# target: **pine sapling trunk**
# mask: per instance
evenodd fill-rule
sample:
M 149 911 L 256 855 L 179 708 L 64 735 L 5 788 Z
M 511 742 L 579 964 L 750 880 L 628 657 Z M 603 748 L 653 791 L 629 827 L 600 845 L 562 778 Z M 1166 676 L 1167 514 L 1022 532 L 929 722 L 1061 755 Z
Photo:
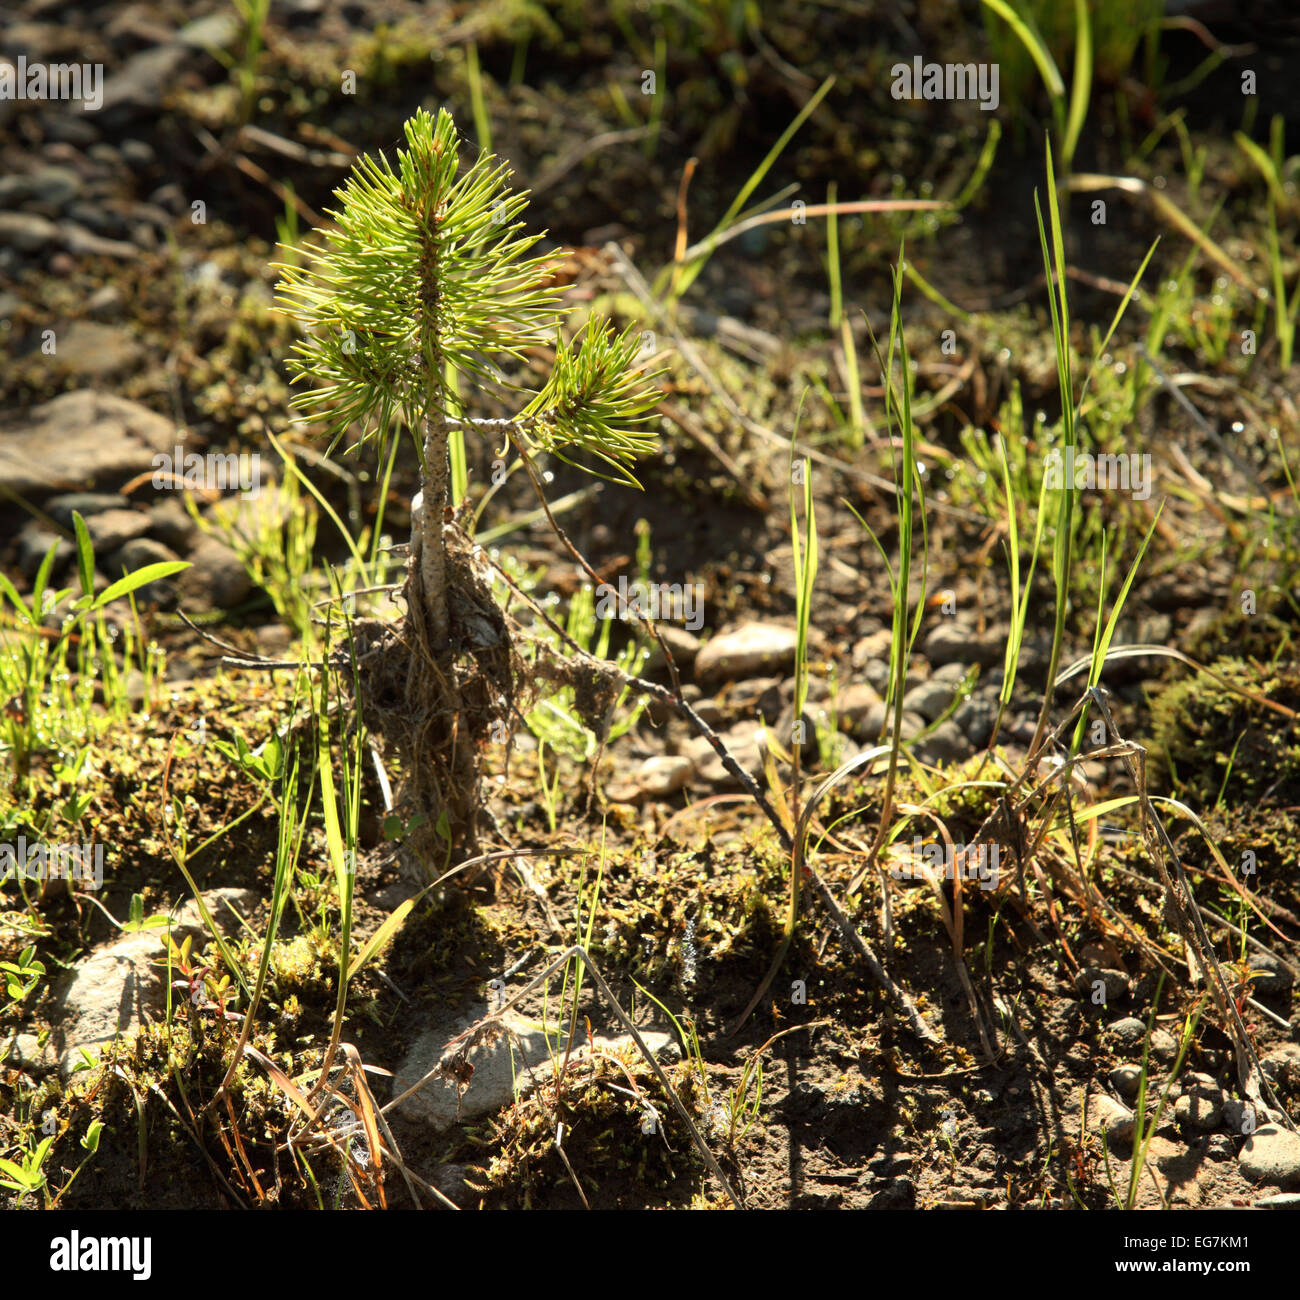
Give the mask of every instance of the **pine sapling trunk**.
M 420 512 L 415 525 L 407 594 L 410 620 L 416 624 L 415 641 L 426 653 L 417 652 L 409 660 L 406 700 L 423 733 L 414 750 L 414 786 L 429 793 L 419 801 L 442 820 L 447 842 L 442 844 L 430 825 L 413 835 L 412 844 L 420 857 L 437 862 L 441 849 L 450 848 L 454 857 L 470 856 L 477 848 L 477 822 L 481 786 L 475 729 L 467 716 L 455 658 L 450 593 L 456 577 L 448 556 L 444 516 L 449 497 L 448 425 L 440 411 L 433 409 L 426 418 Z
M 450 623 L 448 597 L 448 570 L 444 528 L 444 515 L 449 493 L 448 439 L 446 422 L 438 412 L 431 412 L 426 421 L 423 455 L 424 464 L 419 552 L 419 570 L 423 605 L 431 650 L 438 662 L 445 662 L 450 656 Z

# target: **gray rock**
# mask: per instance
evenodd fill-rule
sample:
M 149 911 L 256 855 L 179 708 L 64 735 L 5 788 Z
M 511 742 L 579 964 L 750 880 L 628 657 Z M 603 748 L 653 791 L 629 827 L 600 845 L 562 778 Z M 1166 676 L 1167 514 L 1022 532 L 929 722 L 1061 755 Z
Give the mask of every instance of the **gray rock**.
M 1174 612 L 1198 607 L 1206 603 L 1208 589 L 1202 577 L 1188 578 L 1176 572 L 1171 572 L 1150 579 L 1142 584 L 1141 593 L 1142 600 L 1156 610 Z
M 31 197 L 30 176 L 20 173 L 11 173 L 0 178 L 0 208 L 18 208 Z M 6 61 L 0 59 L 0 64 Z
M 1248 1136 L 1252 1132 L 1266 1124 L 1271 1117 L 1268 1113 L 1251 1103 L 1234 1098 L 1224 1101 L 1222 1121 L 1224 1128 L 1233 1133 Z
M 1252 992 L 1265 994 L 1284 993 L 1290 989 L 1294 982 L 1294 977 L 1288 967 L 1276 957 L 1266 953 L 1253 953 L 1249 961 Z
M 1300 1193 L 1279 1193 L 1259 1199 L 1253 1203 L 1255 1207 L 1264 1209 L 1300 1211 Z
M 236 553 L 214 537 L 205 535 L 200 538 L 187 557 L 193 566 L 180 575 L 181 590 L 186 600 L 208 608 L 227 609 L 236 607 L 248 597 L 253 587 L 251 578 Z
M 45 513 L 65 528 L 73 528 L 73 512 L 80 513 L 85 520 L 107 511 L 126 509 L 127 499 L 117 493 L 74 492 L 52 497 L 45 505 Z
M 186 194 L 180 185 L 175 182 L 168 182 L 152 192 L 149 197 L 151 202 L 176 215 L 186 210 L 187 206 Z
M 239 23 L 236 13 L 221 9 L 212 14 L 191 21 L 178 31 L 175 38 L 176 42 L 194 50 L 226 49 L 239 35 Z
M 536 1023 L 508 1011 L 501 1019 L 507 1032 L 482 1045 L 468 1057 L 474 1069 L 464 1090 L 436 1075 L 397 1108 L 410 1119 L 421 1121 L 435 1132 L 443 1132 L 458 1123 L 466 1123 L 509 1106 L 517 1092 L 522 1095 L 550 1075 L 554 1037 L 548 1038 Z M 449 1019 L 421 1033 L 394 1074 L 393 1094 L 394 1098 L 413 1086 L 439 1064 L 449 1043 L 489 1012 L 487 1006 L 480 1006 L 468 1015 Z M 673 1040 L 670 1034 L 640 1030 L 648 1048 L 657 1054 Z M 596 1045 L 604 1050 L 622 1051 L 628 1040 L 597 1038 Z
M 42 126 L 48 141 L 63 143 L 82 149 L 92 145 L 100 138 L 100 132 L 91 115 L 78 108 L 74 110 L 62 111 L 55 110 L 42 115 Z
M 149 537 L 135 537 L 124 545 L 115 557 L 116 561 L 112 568 L 115 573 L 120 566 L 131 572 L 153 564 L 177 561 L 179 557 L 172 549 Z
M 998 711 L 998 700 L 996 694 L 974 692 L 959 705 L 951 719 L 974 745 L 983 746 L 989 742 Z
M 890 667 L 887 661 L 881 660 L 872 660 L 862 669 L 864 680 L 879 693 L 883 696 L 888 692 L 890 676 Z
M 19 568 L 25 577 L 30 580 L 35 576 L 51 547 L 55 547 L 55 559 L 51 573 L 58 575 L 63 567 L 75 554 L 75 546 L 72 541 L 49 530 L 40 521 L 31 520 L 21 529 L 17 541 L 17 555 Z
M 69 252 L 79 256 L 99 256 L 127 260 L 138 258 L 141 251 L 132 243 L 111 239 L 98 235 L 71 221 L 63 221 L 59 227 L 60 239 Z
M 967 665 L 978 664 L 986 668 L 1003 661 L 1005 654 L 1005 634 L 991 632 L 981 637 L 965 624 L 946 619 L 935 626 L 925 639 L 922 652 L 932 666 L 956 663 Z
M 1166 1030 L 1157 1028 L 1151 1033 L 1150 1048 L 1150 1055 L 1155 1059 L 1164 1063 L 1170 1063 L 1176 1059 L 1178 1050 L 1178 1041 Z
M 146 512 L 127 509 L 114 509 L 94 514 L 85 520 L 97 556 L 106 556 L 121 549 L 128 542 L 143 536 L 148 527 L 149 517 Z
M 1300 1046 L 1293 1043 L 1288 1043 L 1267 1053 L 1260 1058 L 1261 1071 L 1273 1086 L 1283 1092 L 1300 1092 Z
M 762 728 L 759 724 L 744 722 L 736 725 L 720 736 L 722 742 L 741 769 L 752 775 L 760 773 L 763 765 Z M 699 779 L 718 788 L 736 788 L 739 784 L 704 737 L 697 737 L 686 743 L 682 752 L 692 763 Z
M 293 29 L 299 27 L 314 25 L 324 13 L 326 6 L 325 0 L 286 0 L 284 8 L 288 28 Z
M 781 713 L 784 702 L 781 679 L 759 677 L 736 682 L 726 696 L 726 701 L 731 708 L 743 715 L 750 716 L 756 715 L 766 722 L 775 722 Z
M 38 1078 L 53 1072 L 59 1066 L 49 1039 L 42 1046 L 36 1034 L 18 1033 L 6 1040 L 0 1038 L 0 1063 Z
M 55 353 L 43 359 L 53 374 L 80 381 L 111 380 L 141 365 L 145 356 L 145 349 L 126 327 L 84 320 L 73 322 L 55 331 Z
M 114 580 L 126 573 L 133 573 L 149 565 L 179 560 L 175 552 L 161 543 L 147 537 L 137 537 L 128 542 L 100 567 Z M 164 578 L 145 584 L 135 590 L 134 597 L 140 606 L 155 605 L 171 608 L 177 601 L 175 579 Z
M 925 730 L 927 724 L 920 715 L 905 711 L 902 716 L 901 725 L 901 737 L 903 741 L 913 740 Z
M 936 667 L 930 674 L 928 680 L 947 682 L 955 686 L 964 680 L 969 670 L 966 665 L 954 662 Z
M 715 637 L 700 649 L 695 662 L 695 675 L 698 681 L 739 679 L 788 671 L 794 662 L 798 638 L 793 628 L 770 624 L 753 623 Z
M 120 151 L 123 161 L 132 168 L 137 168 L 149 166 L 156 161 L 156 153 L 152 146 L 145 141 L 136 139 L 129 139 L 121 142 Z
M 47 165 L 38 168 L 27 178 L 30 196 L 38 202 L 60 209 L 80 195 L 83 188 L 83 181 L 77 172 L 65 167 Z
M 716 729 L 723 724 L 726 712 L 716 699 L 710 698 L 691 701 L 688 697 L 688 702 L 699 719 L 711 727 Z
M 183 45 L 157 45 L 133 55 L 105 81 L 100 114 L 107 125 L 114 126 L 155 112 L 162 106 L 164 95 L 191 54 Z
M 1112 1086 L 1125 1098 L 1129 1100 L 1136 1098 L 1140 1087 L 1141 1071 L 1140 1065 L 1127 1063 L 1117 1067 L 1110 1072 L 1109 1079 Z
M 698 655 L 700 646 L 700 640 L 688 630 L 667 622 L 661 622 L 656 625 L 660 634 L 667 646 L 679 671 L 690 670 Z M 657 641 L 651 640 L 651 652 L 646 664 L 647 673 L 667 666 L 663 651 Z
M 156 502 L 149 509 L 149 535 L 175 551 L 188 551 L 197 530 L 193 520 L 178 500 L 173 495 Z
M 953 702 L 953 688 L 951 683 L 936 679 L 930 679 L 908 690 L 904 697 L 904 709 L 921 715 L 927 722 L 932 722 L 939 718 Z
M 92 1054 L 120 1036 L 130 1036 L 139 1030 L 146 1015 L 161 1015 L 165 1006 L 166 967 L 155 965 L 154 960 L 165 948 L 166 929 L 135 932 L 100 948 L 80 960 L 57 981 L 54 992 L 59 1008 L 59 1020 L 52 1037 L 61 1075 L 66 1079 L 81 1061 L 83 1048 Z M 244 917 L 257 905 L 257 895 L 248 889 L 226 888 L 205 892 L 204 899 L 216 922 L 228 931 L 237 926 L 232 906 Z M 197 904 L 192 900 L 179 909 L 170 933 L 179 944 L 185 935 L 194 935 L 196 944 L 205 931 Z
M 77 225 L 96 234 L 109 238 L 121 238 L 127 232 L 127 226 L 120 212 L 87 202 L 78 202 L 69 206 L 65 215 L 67 222 Z
M 463 1198 L 474 1195 L 473 1190 L 466 1184 L 471 1172 L 467 1166 L 451 1163 L 436 1167 L 430 1179 L 431 1183 L 445 1196 L 454 1203 L 459 1204 Z
M 1184 1129 L 1199 1131 L 1209 1131 L 1218 1127 L 1222 1120 L 1224 1108 L 1223 1092 L 1215 1084 L 1196 1081 L 1177 1101 L 1175 1107 L 1176 1122 Z
M 860 739 L 859 731 L 866 719 L 879 709 L 883 718 L 883 701 L 878 691 L 867 682 L 855 682 L 840 691 L 835 701 L 839 728 Z
M 1113 1022 L 1106 1032 L 1118 1049 L 1134 1049 L 1140 1053 L 1146 1034 L 1146 1024 L 1135 1017 L 1128 1017 Z M 1177 1052 L 1177 1042 L 1167 1031 L 1157 1028 L 1151 1035 L 1150 1057 L 1164 1062 L 1173 1060 Z M 1128 977 L 1124 977 L 1126 986 Z
M 1129 977 L 1121 971 L 1103 969 L 1095 967 L 1088 967 L 1079 971 L 1075 978 L 1075 989 L 1084 996 L 1091 998 L 1099 985 L 1104 988 L 1106 1004 L 1128 997 L 1129 991 Z
M 93 319 L 101 321 L 110 321 L 120 316 L 124 303 L 124 296 L 118 286 L 109 284 L 102 287 L 93 294 L 86 302 L 86 314 Z
M 1105 1133 L 1108 1144 L 1114 1149 L 1131 1143 L 1135 1132 L 1135 1117 L 1128 1107 L 1104 1093 L 1096 1093 L 1089 1098 L 1086 1110 L 1088 1132 Z
M 924 763 L 939 766 L 961 762 L 972 754 L 970 742 L 953 721 L 947 720 L 938 724 L 930 734 L 916 745 L 915 754 Z
M 0 212 L 0 246 L 8 246 L 26 254 L 34 253 L 50 245 L 62 243 L 58 226 L 52 221 L 36 214 L 23 212 Z
M 640 794 L 649 799 L 661 799 L 667 797 L 683 789 L 693 775 L 694 765 L 689 758 L 679 755 L 656 755 L 645 760 L 632 778 Z
M 1146 1025 L 1140 1020 L 1134 1017 L 1126 1017 L 1112 1023 L 1109 1027 L 1107 1033 L 1118 1047 L 1125 1048 L 1140 1048 L 1146 1035 Z
M 137 202 L 132 204 L 129 211 L 131 220 L 152 226 L 163 234 L 172 226 L 173 214 L 155 204 Z M 270 307 L 275 299 L 271 289 L 259 280 L 247 282 L 241 300 L 245 302 L 254 302 L 259 306 Z
M 872 662 L 888 661 L 892 640 L 892 634 L 890 628 L 881 628 L 855 641 L 851 654 L 851 661 L 853 668 L 860 671 L 866 669 Z
M 1283 1188 L 1300 1187 L 1300 1136 L 1276 1124 L 1265 1124 L 1247 1139 L 1238 1157 L 1238 1166 L 1243 1175 L 1255 1182 L 1276 1185 Z
M 883 733 L 888 718 L 884 701 L 877 696 L 876 701 L 856 711 L 851 724 L 847 729 L 849 733 L 855 740 L 864 745 L 875 745 Z M 874 688 L 867 685 L 866 689 L 874 692 Z

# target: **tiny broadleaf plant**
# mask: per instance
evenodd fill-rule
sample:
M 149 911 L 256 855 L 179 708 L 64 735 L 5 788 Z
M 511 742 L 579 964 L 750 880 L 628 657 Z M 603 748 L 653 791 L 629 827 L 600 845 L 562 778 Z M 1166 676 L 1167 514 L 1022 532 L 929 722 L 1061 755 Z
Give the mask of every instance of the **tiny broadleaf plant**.
M 347 435 L 355 447 L 373 439 L 383 448 L 403 428 L 414 438 L 422 489 L 413 506 L 407 593 L 405 728 L 408 760 L 419 766 L 430 759 L 441 774 L 418 810 L 433 826 L 446 814 L 456 840 L 472 842 L 478 767 L 475 753 L 493 721 L 511 716 L 512 661 L 507 626 L 500 610 L 483 608 L 488 586 L 450 516 L 449 442 L 473 429 L 508 440 L 524 458 L 543 451 L 588 468 L 600 461 L 616 478 L 634 485 L 632 461 L 655 448 L 654 434 L 644 427 L 659 396 L 651 375 L 639 372 L 640 335 L 593 317 L 569 340 L 560 330 L 563 310 L 552 257 L 526 255 L 542 236 L 521 233 L 526 194 L 507 189 L 508 169 L 486 153 L 462 166 L 459 134 L 449 113 L 420 111 L 405 124 L 406 146 L 392 163 L 382 154 L 362 158 L 336 195 L 341 205 L 317 246 L 301 250 L 299 264 L 281 265 L 280 303 L 304 328 L 289 363 L 296 380 L 311 384 L 292 404 L 329 437 L 331 450 Z M 477 384 L 527 393 L 518 414 L 506 419 L 466 419 L 463 397 Z M 555 360 L 548 380 L 536 391 L 508 382 L 498 367 L 544 345 L 554 346 Z M 490 649 L 503 658 L 485 690 L 481 654 Z M 371 719 L 372 730 L 383 731 L 383 719 Z

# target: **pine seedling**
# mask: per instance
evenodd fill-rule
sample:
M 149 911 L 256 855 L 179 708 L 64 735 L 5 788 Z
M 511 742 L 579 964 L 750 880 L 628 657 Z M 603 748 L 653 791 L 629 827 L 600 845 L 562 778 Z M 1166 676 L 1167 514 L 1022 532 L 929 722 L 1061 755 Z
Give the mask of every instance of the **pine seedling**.
M 456 855 L 472 851 L 478 804 L 479 747 L 488 739 L 504 739 L 514 716 L 517 661 L 506 616 L 491 595 L 489 574 L 452 517 L 448 450 L 451 435 L 477 431 L 512 445 L 526 459 L 543 450 L 589 469 L 597 461 L 615 478 L 637 486 L 631 464 L 656 444 L 645 424 L 658 395 L 651 376 L 638 371 L 639 336 L 630 328 L 618 333 L 594 317 L 572 339 L 565 339 L 553 257 L 528 255 L 541 236 L 522 233 L 526 195 L 507 188 L 508 169 L 486 153 L 463 166 L 458 132 L 449 113 L 420 111 L 405 124 L 406 145 L 392 165 L 383 154 L 361 158 L 336 194 L 341 206 L 297 265 L 281 265 L 280 302 L 304 329 L 289 361 L 296 381 L 310 385 L 292 403 L 328 437 L 331 452 L 346 437 L 353 447 L 408 432 L 420 464 L 421 491 L 413 502 L 404 635 L 359 630 L 367 663 L 361 703 L 371 731 L 392 736 L 403 753 L 417 812 Z M 490 420 L 467 419 L 462 397 L 484 384 L 525 394 L 516 416 Z M 507 382 L 499 367 L 545 344 L 555 347 L 555 360 L 547 381 L 535 391 Z

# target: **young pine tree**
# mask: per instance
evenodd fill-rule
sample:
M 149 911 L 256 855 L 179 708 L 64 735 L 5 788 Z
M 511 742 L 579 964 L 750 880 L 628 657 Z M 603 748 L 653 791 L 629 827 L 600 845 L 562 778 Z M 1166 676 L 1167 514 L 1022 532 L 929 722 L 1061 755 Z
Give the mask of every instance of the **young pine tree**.
M 405 634 L 387 639 L 382 672 L 406 678 L 400 700 L 387 683 L 368 697 L 388 700 L 387 714 L 371 721 L 376 730 L 396 731 L 419 816 L 440 827 L 460 856 L 473 849 L 479 796 L 479 750 L 494 723 L 513 717 L 513 657 L 506 620 L 495 604 L 468 542 L 450 517 L 449 437 L 454 429 L 478 430 L 527 457 L 541 451 L 602 462 L 616 477 L 635 484 L 629 465 L 655 444 L 644 424 L 659 394 L 638 367 L 639 338 L 631 329 L 616 333 L 594 318 L 570 340 L 560 332 L 562 310 L 550 258 L 526 255 L 541 236 L 521 233 L 526 194 L 507 189 L 507 169 L 486 154 L 462 167 L 459 136 L 449 113 L 420 111 L 405 124 L 406 146 L 392 166 L 382 154 L 361 159 L 337 194 L 341 207 L 302 266 L 281 266 L 280 301 L 304 328 L 289 363 L 296 378 L 312 385 L 293 402 L 336 445 L 346 437 L 355 446 L 405 430 L 414 439 L 423 488 L 413 507 Z M 469 420 L 458 396 L 478 383 L 524 394 L 517 414 L 505 420 Z M 534 391 L 506 382 L 498 366 L 544 344 L 555 347 L 555 361 L 545 385 Z

